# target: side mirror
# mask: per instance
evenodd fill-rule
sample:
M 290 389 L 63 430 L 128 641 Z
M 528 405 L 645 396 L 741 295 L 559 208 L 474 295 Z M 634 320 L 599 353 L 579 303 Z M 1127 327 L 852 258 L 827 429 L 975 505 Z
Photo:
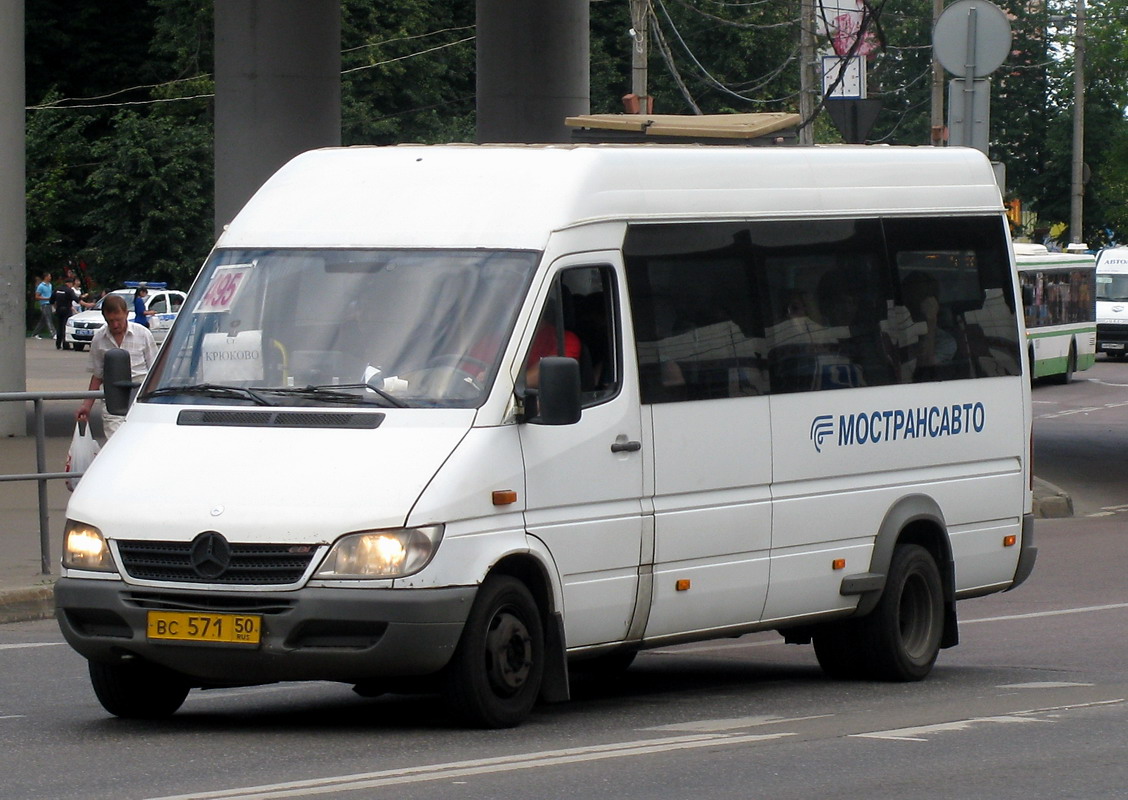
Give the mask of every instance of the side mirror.
M 537 416 L 531 421 L 545 425 L 569 425 L 578 422 L 581 417 L 580 371 L 579 362 L 571 357 L 543 357 L 539 365 L 539 389 L 537 395 Z
M 139 385 L 132 381 L 131 355 L 124 349 L 116 348 L 108 351 L 105 355 L 103 370 L 103 387 L 105 407 L 106 412 L 118 416 L 123 416 L 128 412 L 132 391 Z

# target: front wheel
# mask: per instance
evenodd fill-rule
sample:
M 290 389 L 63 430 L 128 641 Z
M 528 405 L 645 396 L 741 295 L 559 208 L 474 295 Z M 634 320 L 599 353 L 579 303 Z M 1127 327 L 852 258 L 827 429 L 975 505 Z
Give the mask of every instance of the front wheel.
M 543 630 L 538 607 L 527 587 L 510 576 L 492 576 L 483 583 L 474 602 L 461 638 L 446 672 L 446 694 L 457 714 L 468 723 L 487 728 L 502 728 L 516 726 L 529 714 L 539 694 L 544 670 L 545 650 Z
M 186 698 L 190 688 L 182 678 L 169 670 L 143 663 L 118 663 L 112 664 L 89 662 L 90 679 L 96 695 L 105 710 L 118 717 L 137 719 L 158 719 L 170 716 L 178 710 Z

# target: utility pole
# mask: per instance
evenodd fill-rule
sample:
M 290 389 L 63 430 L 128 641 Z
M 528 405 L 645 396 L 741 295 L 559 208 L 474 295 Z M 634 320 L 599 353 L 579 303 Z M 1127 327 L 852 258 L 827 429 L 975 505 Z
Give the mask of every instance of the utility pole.
M 799 112 L 802 126 L 798 131 L 798 144 L 803 145 L 814 145 L 814 117 L 818 102 L 817 98 L 821 98 L 822 90 L 821 75 L 816 76 L 815 0 L 801 0 L 800 13 L 800 85 Z
M 1084 70 L 1085 46 L 1085 0 L 1076 0 L 1075 38 L 1074 45 L 1074 71 L 1075 75 L 1073 121 L 1073 149 L 1072 160 L 1070 238 L 1071 243 L 1082 243 L 1084 184 L 1084 115 L 1085 93 Z
M 932 146 L 944 146 L 944 130 L 945 124 L 944 107 L 945 69 L 933 55 L 932 66 L 931 99 L 931 113 L 930 117 L 931 141 Z M 933 28 L 944 9 L 944 0 L 933 0 Z
M 646 114 L 649 108 L 648 85 L 648 40 L 649 0 L 631 0 L 632 40 L 632 68 L 631 91 L 638 106 L 635 113 Z

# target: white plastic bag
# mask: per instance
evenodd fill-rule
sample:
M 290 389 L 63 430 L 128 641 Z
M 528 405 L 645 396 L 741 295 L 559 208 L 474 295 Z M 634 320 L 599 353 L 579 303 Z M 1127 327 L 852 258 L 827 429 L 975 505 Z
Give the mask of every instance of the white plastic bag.
M 65 471 L 81 473 L 88 469 L 101 447 L 92 435 L 89 423 L 77 422 L 66 462 Z M 66 484 L 69 490 L 73 492 L 82 476 L 66 479 Z

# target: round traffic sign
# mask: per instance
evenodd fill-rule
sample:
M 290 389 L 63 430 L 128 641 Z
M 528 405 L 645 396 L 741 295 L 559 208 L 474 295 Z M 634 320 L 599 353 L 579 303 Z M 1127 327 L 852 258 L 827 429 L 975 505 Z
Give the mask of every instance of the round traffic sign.
M 987 0 L 958 0 L 942 12 L 933 30 L 933 48 L 935 58 L 950 72 L 960 77 L 982 78 L 990 74 L 1002 64 L 1010 50 L 1012 39 L 1010 22 L 1002 10 Z

